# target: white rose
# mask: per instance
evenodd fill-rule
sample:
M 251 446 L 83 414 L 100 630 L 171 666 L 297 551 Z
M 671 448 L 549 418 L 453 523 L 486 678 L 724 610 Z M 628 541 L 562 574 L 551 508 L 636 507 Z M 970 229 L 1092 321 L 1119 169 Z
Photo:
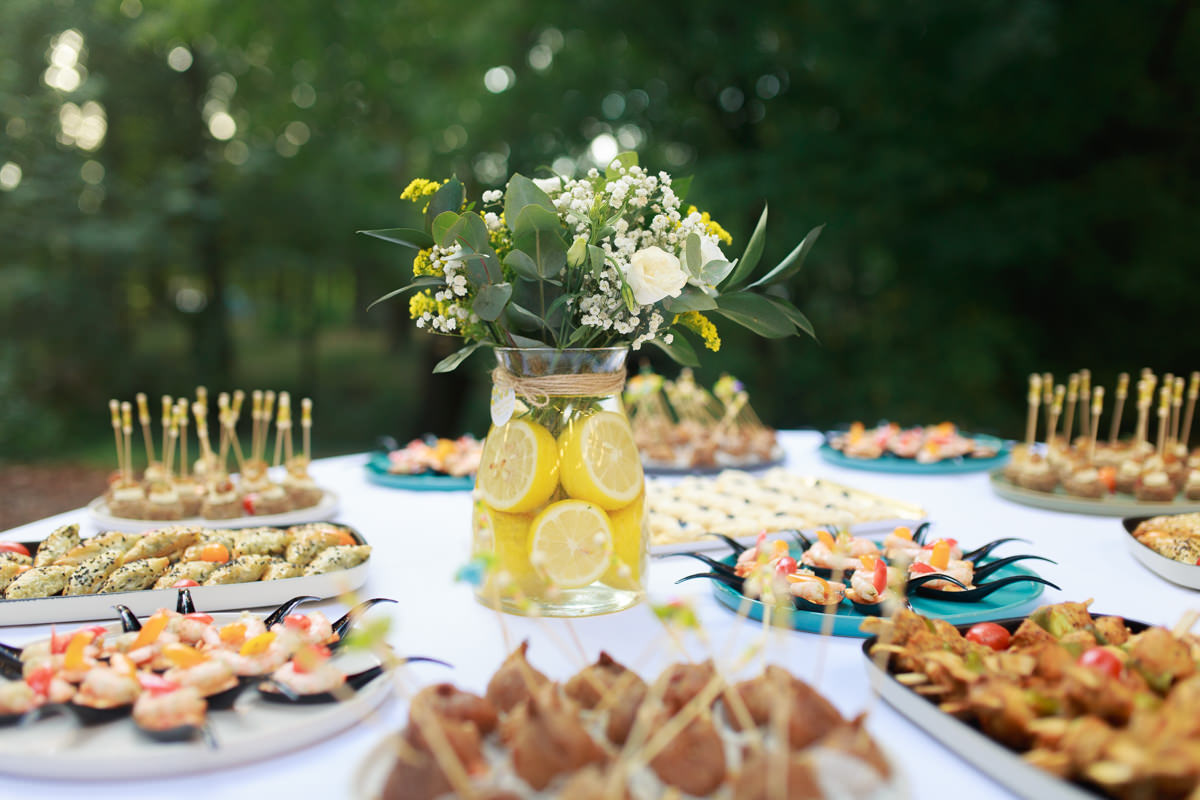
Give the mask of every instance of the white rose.
M 548 194 L 553 194 L 561 191 L 562 186 L 560 178 L 556 176 L 548 178 L 536 178 L 531 181 L 544 192 Z
M 639 305 L 650 305 L 668 296 L 673 297 L 679 296 L 688 279 L 681 266 L 678 258 L 656 246 L 652 246 L 638 251 L 631 256 L 626 279 L 634 294 L 634 298 Z

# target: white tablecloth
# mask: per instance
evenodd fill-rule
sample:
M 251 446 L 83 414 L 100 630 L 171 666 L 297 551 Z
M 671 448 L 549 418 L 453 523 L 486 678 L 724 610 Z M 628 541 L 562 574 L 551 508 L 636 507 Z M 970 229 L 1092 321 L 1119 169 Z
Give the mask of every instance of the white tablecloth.
M 342 502 L 339 520 L 359 529 L 374 548 L 370 575 L 361 595 L 396 597 L 392 642 L 401 652 L 437 656 L 456 665 L 451 673 L 432 666 L 414 667 L 415 685 L 447 679 L 480 693 L 504 654 L 504 637 L 495 613 L 477 604 L 469 588 L 452 577 L 469 553 L 470 499 L 467 493 L 417 493 L 377 487 L 365 481 L 363 454 L 317 461 L 311 471 L 318 482 L 338 492 Z M 1040 572 L 1063 588 L 1061 593 L 1048 588 L 1043 601 L 1096 599 L 1093 609 L 1160 624 L 1173 624 L 1185 608 L 1200 606 L 1196 593 L 1165 583 L 1129 556 L 1119 520 L 1044 512 L 995 498 L 985 473 L 940 477 L 893 475 L 830 467 L 816 457 L 817 433 L 789 432 L 780 437 L 787 452 L 786 468 L 924 505 L 940 534 L 957 538 L 967 546 L 1011 534 L 1035 543 L 1016 552 L 1036 552 L 1059 562 L 1038 566 Z M 354 776 L 365 754 L 388 732 L 402 725 L 407 713 L 403 699 L 385 705 L 380 715 L 319 745 L 256 765 L 168 780 L 80 783 L 0 777 L 0 798 L 20 798 L 253 797 L 353 797 Z M 818 687 L 848 716 L 869 708 L 869 729 L 900 760 L 915 798 L 940 798 L 964 790 L 977 799 L 1008 797 L 1008 793 L 879 701 L 872 700 L 858 640 L 785 632 L 770 644 L 769 657 L 811 682 L 819 676 Z M 591 661 L 602 647 L 649 678 L 670 662 L 670 645 L 648 609 L 643 606 L 613 615 L 567 622 L 503 618 L 511 641 L 531 639 L 530 660 L 553 678 L 564 680 L 583 664 L 571 628 Z M 713 600 L 707 581 L 675 585 L 674 580 L 697 569 L 688 559 L 652 560 L 649 594 L 658 602 L 682 596 L 693 599 L 712 646 L 727 657 L 744 651 L 761 635 L 759 626 L 741 621 Z M 80 510 L 0 534 L 0 539 L 39 540 L 58 524 L 87 519 Z M 0 641 L 17 645 L 49 635 L 48 625 L 0 629 Z M 651 640 L 661 642 L 649 660 L 643 656 Z M 332 602 L 323 605 L 327 613 L 340 614 L 342 609 Z

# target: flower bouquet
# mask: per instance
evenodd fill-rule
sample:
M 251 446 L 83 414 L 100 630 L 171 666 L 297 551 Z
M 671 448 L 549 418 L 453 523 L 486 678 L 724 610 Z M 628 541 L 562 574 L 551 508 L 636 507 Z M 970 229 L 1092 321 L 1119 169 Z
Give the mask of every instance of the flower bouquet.
M 468 200 L 459 179 L 413 181 L 401 196 L 422 206 L 423 228 L 370 230 L 363 233 L 415 249 L 413 282 L 381 297 L 376 303 L 413 291 L 408 307 L 418 329 L 462 338 L 464 346 L 437 364 L 435 372 L 450 372 L 480 347 L 495 348 L 498 365 L 493 373 L 492 428 L 486 440 L 476 483 L 475 552 L 491 566 L 479 587 L 480 598 L 511 611 L 527 611 L 533 602 L 542 614 L 591 614 L 624 608 L 640 598 L 645 572 L 644 479 L 632 433 L 620 402 L 626 353 L 647 344 L 660 348 L 681 365 L 699 366 L 689 332 L 712 351 L 721 347 L 714 317 L 774 339 L 813 330 L 806 317 L 785 298 L 769 291 L 797 272 L 821 231 L 816 227 L 776 266 L 755 278 L 765 241 L 766 208 L 740 258 L 729 260 L 721 248 L 732 244 L 729 234 L 706 213 L 684 205 L 690 181 L 639 167 L 635 153 L 623 153 L 602 172 L 593 168 L 583 178 L 511 176 L 504 191 L 484 191 L 479 204 Z

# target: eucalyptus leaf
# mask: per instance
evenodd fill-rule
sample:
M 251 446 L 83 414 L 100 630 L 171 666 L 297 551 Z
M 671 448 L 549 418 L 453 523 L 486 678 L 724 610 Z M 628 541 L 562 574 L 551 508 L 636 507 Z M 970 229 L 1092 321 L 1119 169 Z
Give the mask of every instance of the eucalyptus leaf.
M 717 308 L 717 300 L 700 290 L 688 286 L 678 297 L 667 297 L 662 301 L 664 310 L 674 314 L 684 313 L 690 311 L 705 311 Z
M 366 230 L 357 231 L 357 233 L 420 250 L 430 247 L 434 242 L 429 234 L 421 230 L 401 227 L 397 228 Z
M 700 361 L 692 344 L 677 331 L 673 336 L 670 345 L 663 341 L 661 337 L 649 340 L 649 344 L 653 345 L 664 352 L 677 363 L 683 366 L 694 367 L 700 367 Z
M 581 326 L 570 334 L 566 341 L 562 346 L 565 347 L 571 347 L 577 344 L 589 334 L 593 329 L 586 326 Z
M 714 312 L 758 334 L 768 338 L 782 338 L 796 333 L 796 325 L 784 312 L 764 296 L 743 291 L 718 297 L 718 307 Z
M 544 330 L 549 333 L 552 339 L 556 339 L 553 329 L 539 316 L 523 306 L 515 302 L 509 302 L 505 309 L 505 313 L 513 327 L 528 331 L 540 331 Z
M 676 178 L 672 180 L 671 189 L 679 200 L 682 208 L 682 206 L 688 195 L 694 176 L 689 175 L 681 178 Z
M 519 224 L 513 228 L 514 247 L 526 253 L 532 260 L 541 279 L 552 278 L 561 272 L 566 263 L 566 255 L 567 249 L 562 237 L 562 227 L 557 215 L 536 205 L 529 205 L 522 210 L 518 218 Z
M 431 228 L 432 239 L 441 247 L 446 249 L 452 241 L 451 232 L 460 221 L 460 215 L 451 211 L 447 211 L 438 215 L 433 221 Z
M 719 259 L 714 259 L 703 266 L 700 271 L 700 279 L 706 286 L 716 286 L 734 269 L 734 265 L 727 261 Z
M 521 212 L 530 205 L 536 205 L 556 215 L 556 210 L 548 195 L 542 190 L 530 179 L 516 172 L 510 179 L 505 193 L 504 206 L 504 215 L 510 226 L 515 225 Z M 513 227 L 514 233 L 517 229 Z
M 690 233 L 686 239 L 684 255 L 685 255 L 684 266 L 688 275 L 695 280 L 701 280 L 701 265 L 702 260 L 701 251 L 701 243 L 699 235 L 695 233 Z
M 483 346 L 492 347 L 492 342 L 475 342 L 461 348 L 454 353 L 438 362 L 433 369 L 434 374 L 451 372 L 455 369 L 467 358 L 478 349 Z
M 504 257 L 504 264 L 513 270 L 519 276 L 531 280 L 536 280 L 538 277 L 536 266 L 533 261 L 527 254 L 520 250 L 512 250 Z
M 541 340 L 509 332 L 507 336 L 514 346 L 521 347 L 550 347 L 547 343 Z
M 737 289 L 743 282 L 749 278 L 761 257 L 764 245 L 765 231 L 768 214 L 768 208 L 765 204 L 763 211 L 741 258 L 727 280 L 724 290 L 729 291 Z
M 436 286 L 445 286 L 444 278 L 437 276 L 426 275 L 417 277 L 409 284 L 400 288 L 391 291 L 373 301 L 367 308 L 369 310 L 376 305 L 399 295 L 405 292 L 416 289 L 429 288 Z
M 636 152 L 631 151 L 627 151 L 618 154 L 609 164 L 606 168 L 605 175 L 607 180 L 614 180 L 620 177 L 619 168 L 623 167 L 627 169 L 638 164 L 638 157 Z
M 482 319 L 489 322 L 497 320 L 504 311 L 513 291 L 512 284 L 506 282 L 485 285 L 480 287 L 477 293 L 472 307 L 474 312 Z
M 768 295 L 764 295 L 768 301 L 774 305 L 791 320 L 794 325 L 814 339 L 819 340 L 811 323 L 805 315 L 789 301 L 783 298 Z
M 823 224 L 811 230 L 797 247 L 775 267 L 761 278 L 751 284 L 749 288 L 784 282 L 801 269 L 804 262 L 824 227 Z
M 432 230 L 433 221 L 442 213 L 447 211 L 458 212 L 462 208 L 465 196 L 463 184 L 455 177 L 451 177 L 431 198 L 425 213 L 425 224 L 428 229 Z
M 605 252 L 601 247 L 594 245 L 589 245 L 588 249 L 590 266 L 593 273 L 598 278 L 603 270 L 605 262 Z

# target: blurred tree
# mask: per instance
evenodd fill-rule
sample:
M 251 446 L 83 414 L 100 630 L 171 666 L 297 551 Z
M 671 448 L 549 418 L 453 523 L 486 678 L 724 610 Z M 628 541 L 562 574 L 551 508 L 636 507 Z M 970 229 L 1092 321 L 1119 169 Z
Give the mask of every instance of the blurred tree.
M 771 206 L 767 258 L 779 258 L 813 224 L 828 224 L 806 270 L 788 287 L 822 340 L 758 343 L 729 329 L 703 377 L 731 368 L 747 381 L 763 416 L 782 427 L 891 416 L 913 422 L 945 417 L 1011 434 L 1020 426 L 1024 373 L 1089 366 L 1100 380 L 1147 365 L 1179 372 L 1196 366 L 1184 331 L 1200 286 L 1198 86 L 1200 21 L 1185 0 L 1076 5 L 1046 0 L 884 3 L 868 0 L 767 1 L 740 7 L 709 0 L 651 5 L 623 0 L 486 4 L 420 0 L 396 8 L 361 2 L 143 4 L 143 0 L 8 0 L 0 9 L 0 458 L 53 453 L 107 437 L 102 407 L 109 394 L 187 392 L 194 383 L 270 385 L 316 396 L 320 442 L 329 448 L 362 448 L 379 432 L 480 430 L 485 418 L 467 380 L 483 384 L 484 358 L 455 379 L 427 374 L 448 342 L 412 332 L 404 303 L 365 306 L 408 275 L 407 254 L 352 235 L 355 229 L 411 223 L 397 193 L 410 178 L 459 174 L 474 195 L 515 171 L 579 171 L 621 149 L 638 149 L 646 165 L 696 177 L 690 198 L 732 230 L 739 251 L 764 200 Z

